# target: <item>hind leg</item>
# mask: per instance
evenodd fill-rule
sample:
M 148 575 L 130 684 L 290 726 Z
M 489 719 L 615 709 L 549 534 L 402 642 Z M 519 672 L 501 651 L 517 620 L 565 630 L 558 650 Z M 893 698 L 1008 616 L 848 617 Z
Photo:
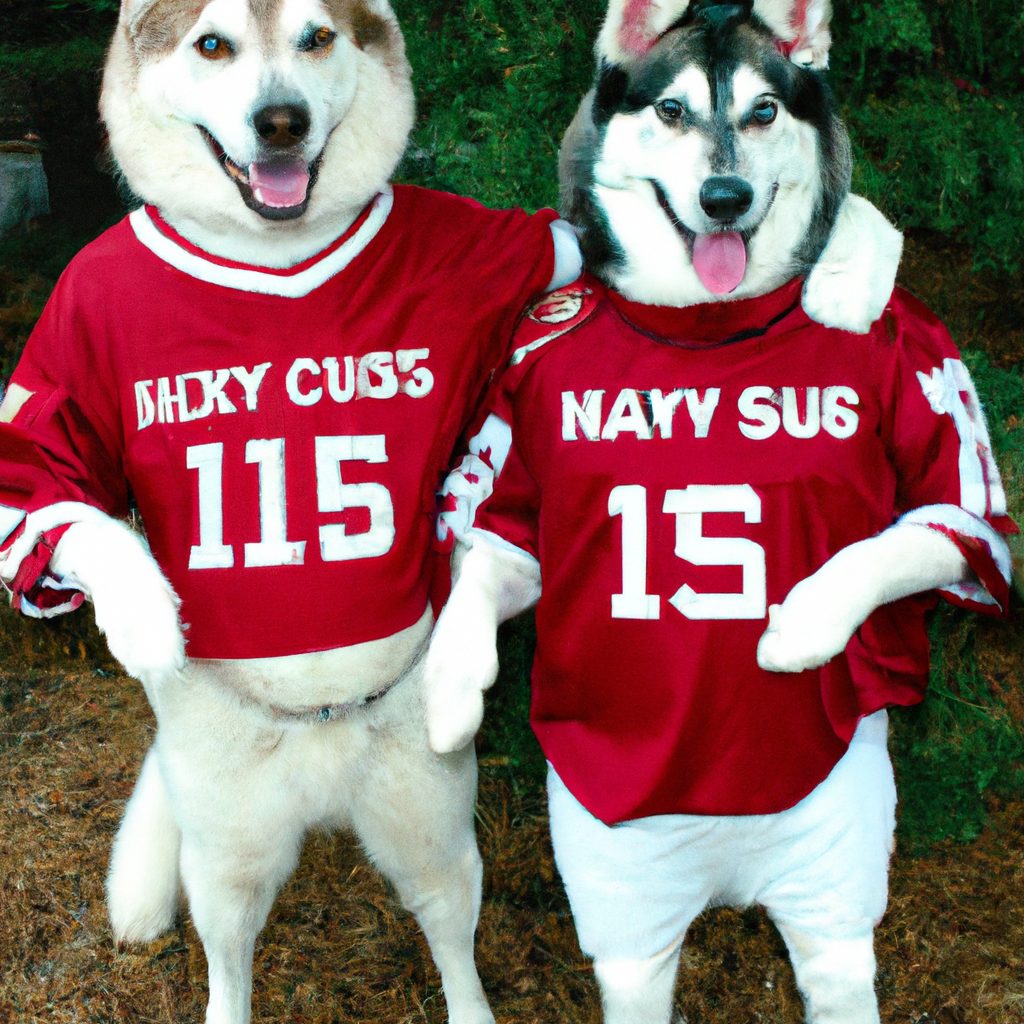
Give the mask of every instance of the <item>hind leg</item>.
M 297 865 L 302 839 L 311 814 L 303 788 L 303 766 L 308 764 L 302 730 L 286 732 L 257 709 L 244 705 L 226 689 L 210 683 L 199 668 L 191 668 L 187 676 L 162 696 L 156 751 L 175 819 L 181 830 L 181 877 L 193 921 L 205 949 L 209 972 L 209 997 L 206 1024 L 248 1024 L 251 1012 L 251 977 L 254 946 L 280 888 Z
M 128 804 L 113 845 L 107 880 L 107 904 L 115 942 L 151 942 L 173 925 L 177 910 L 180 886 L 179 869 L 181 833 L 174 819 L 159 767 L 155 750 L 151 749 L 147 754 L 133 794 Z
M 780 844 L 772 851 L 760 847 L 754 854 L 760 869 L 772 870 L 773 876 L 756 898 L 766 908 L 786 942 L 805 1006 L 806 1020 L 812 1024 L 877 1024 L 879 1016 L 874 986 L 875 964 L 873 933 L 887 902 L 888 868 L 895 824 L 895 786 L 886 747 L 887 719 L 883 711 L 862 720 L 848 750 L 825 781 L 797 806 L 778 815 Z
M 445 755 L 436 755 L 428 749 L 422 711 L 414 693 L 397 691 L 385 700 L 411 703 L 402 713 L 411 713 L 417 721 L 414 729 L 399 729 L 383 739 L 362 772 L 350 806 L 351 820 L 370 859 L 395 887 L 405 907 L 413 913 L 424 932 L 441 977 L 451 1024 L 493 1024 L 494 1019 L 481 985 L 474 961 L 474 938 L 481 903 L 482 871 L 473 825 L 476 784 L 475 754 L 471 747 Z
M 682 944 L 681 938 L 660 952 L 648 957 L 601 958 L 594 961 L 595 975 L 600 987 L 604 1024 L 668 1024 L 672 1017 L 675 981 Z
M 776 920 L 777 925 L 787 945 L 799 989 L 804 1000 L 806 1020 L 811 1024 L 877 1024 L 880 1020 L 874 987 L 875 961 L 872 930 L 858 937 L 822 935 Z

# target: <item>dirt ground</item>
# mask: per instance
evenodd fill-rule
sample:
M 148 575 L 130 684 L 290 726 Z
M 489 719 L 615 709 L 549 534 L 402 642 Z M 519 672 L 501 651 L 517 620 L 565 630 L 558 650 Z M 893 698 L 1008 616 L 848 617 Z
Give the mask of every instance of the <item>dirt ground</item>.
M 68 671 L 35 668 L 0 674 L 5 709 L 0 717 L 0 785 L 5 793 L 0 848 L 0 1022 L 199 1022 L 206 1002 L 203 951 L 185 913 L 174 931 L 149 946 L 117 952 L 106 921 L 102 886 L 110 842 L 154 726 L 138 684 L 116 673 L 90 668 Z M 922 859 L 894 857 L 889 911 L 877 936 L 882 1019 L 917 1024 L 1012 1024 L 1024 1020 L 1024 801 L 997 809 L 981 839 L 969 846 L 944 845 Z M 255 962 L 254 1020 L 300 1022 L 439 1022 L 446 1019 L 426 941 L 352 840 L 313 834 L 308 841 L 299 870 L 280 896 L 258 946 Z M 599 1015 L 592 975 L 577 946 L 567 906 L 553 867 L 541 802 L 493 775 L 484 757 L 478 827 L 488 880 L 477 949 L 481 973 L 499 1022 L 526 1021 L 598 1023 Z M 676 998 L 690 1024 L 801 1021 L 802 1012 L 782 943 L 762 912 L 717 910 L 700 919 L 690 935 Z

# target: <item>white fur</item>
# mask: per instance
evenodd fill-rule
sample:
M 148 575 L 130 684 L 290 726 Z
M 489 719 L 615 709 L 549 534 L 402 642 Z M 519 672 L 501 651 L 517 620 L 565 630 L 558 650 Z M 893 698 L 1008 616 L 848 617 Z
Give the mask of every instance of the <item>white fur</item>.
M 74 522 L 63 535 L 51 560 L 52 570 L 81 591 L 93 602 L 97 626 L 105 634 L 111 653 L 129 673 L 141 681 L 154 708 L 158 709 L 160 691 L 185 665 L 185 644 L 178 616 L 179 600 L 139 535 L 115 520 Z
M 483 719 L 483 692 L 495 682 L 498 670 L 496 626 L 534 604 L 540 597 L 540 567 L 536 560 L 521 551 L 489 542 L 482 530 L 472 532 L 482 540 L 468 549 L 459 547 L 455 561 L 457 583 L 435 627 L 424 669 L 428 734 L 432 749 L 442 754 L 460 749 L 472 740 Z
M 841 208 L 828 245 L 807 279 L 803 290 L 802 305 L 808 315 L 826 326 L 864 334 L 881 315 L 889 300 L 902 253 L 903 237 L 870 202 L 860 197 L 849 194 Z

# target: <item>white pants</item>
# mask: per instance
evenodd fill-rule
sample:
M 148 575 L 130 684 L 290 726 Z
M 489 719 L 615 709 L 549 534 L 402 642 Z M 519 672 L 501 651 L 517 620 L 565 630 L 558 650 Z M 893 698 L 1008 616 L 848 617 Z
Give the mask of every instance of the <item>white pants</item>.
M 887 748 L 887 715 L 883 710 L 861 721 L 849 749 L 825 781 L 795 806 L 778 814 L 750 816 L 662 815 L 633 820 L 609 827 L 592 815 L 573 797 L 550 765 L 548 777 L 549 812 L 556 863 L 566 887 L 583 951 L 594 958 L 609 1021 L 609 988 L 625 972 L 624 986 L 667 987 L 669 1003 L 678 953 L 688 925 L 709 905 L 763 905 L 786 939 L 811 1020 L 877 1020 L 877 1009 L 862 1008 L 868 999 L 874 1007 L 872 934 L 886 906 L 888 865 L 893 845 L 896 793 Z M 668 1020 L 660 995 L 649 1017 L 634 1007 L 620 1018 L 625 1021 Z M 644 982 L 645 971 L 661 978 Z M 839 996 L 845 1005 L 832 1008 Z

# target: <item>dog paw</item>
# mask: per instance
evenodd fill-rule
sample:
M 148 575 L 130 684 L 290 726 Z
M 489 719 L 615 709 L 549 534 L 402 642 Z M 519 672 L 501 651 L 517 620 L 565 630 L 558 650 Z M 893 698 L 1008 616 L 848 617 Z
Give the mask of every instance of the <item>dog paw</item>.
M 845 201 L 828 244 L 808 276 L 803 290 L 802 305 L 808 316 L 828 327 L 864 334 L 882 314 L 892 293 L 902 250 L 902 236 L 872 204 L 860 197 L 850 195 Z
M 481 724 L 484 710 L 483 691 L 492 685 L 497 676 L 498 661 L 493 629 L 472 628 L 464 619 L 458 627 L 450 615 L 443 614 L 431 643 L 425 667 L 426 714 L 429 744 L 436 753 L 448 753 L 462 748 L 472 740 Z
M 112 519 L 107 522 L 84 522 L 73 524 L 62 537 L 51 561 L 54 570 L 80 587 L 93 603 L 97 627 L 105 634 L 110 652 L 129 674 L 142 681 L 152 697 L 152 689 L 181 670 L 185 664 L 185 644 L 178 616 L 179 600 L 141 538 L 121 523 Z
M 757 662 L 762 669 L 775 672 L 798 672 L 822 666 L 843 651 L 866 614 L 859 608 L 853 608 L 833 593 L 824 592 L 813 576 L 794 587 L 782 605 L 769 606 L 769 626 L 758 643 Z

